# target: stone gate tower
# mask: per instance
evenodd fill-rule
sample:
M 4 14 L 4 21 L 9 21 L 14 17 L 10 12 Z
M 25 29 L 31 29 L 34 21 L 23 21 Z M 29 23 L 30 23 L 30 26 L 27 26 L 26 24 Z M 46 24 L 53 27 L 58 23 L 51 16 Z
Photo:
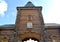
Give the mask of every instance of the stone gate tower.
M 40 42 L 42 38 L 41 34 L 41 30 L 42 30 L 44 24 L 42 14 L 42 7 L 40 6 L 35 6 L 30 2 L 29 2 L 23 7 L 17 7 L 17 14 L 16 25 L 15 30 L 16 34 L 15 32 L 16 36 L 15 34 L 15 40 L 18 40 L 20 42 L 24 42 L 24 41 L 29 39 L 30 38 L 38 41 L 39 42 Z M 17 38 L 16 39 L 16 37 L 17 37 Z

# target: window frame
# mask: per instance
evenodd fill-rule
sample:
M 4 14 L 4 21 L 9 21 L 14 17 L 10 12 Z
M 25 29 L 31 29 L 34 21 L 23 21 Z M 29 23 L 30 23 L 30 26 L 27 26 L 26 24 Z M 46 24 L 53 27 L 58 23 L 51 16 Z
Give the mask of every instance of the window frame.
M 27 17 L 27 21 L 32 21 L 32 15 L 28 15 Z
M 27 22 L 27 28 L 33 28 L 33 25 L 32 22 Z M 29 26 L 29 25 L 31 25 Z M 32 26 L 30 27 L 30 26 Z M 30 24 L 29 23 L 30 23 Z

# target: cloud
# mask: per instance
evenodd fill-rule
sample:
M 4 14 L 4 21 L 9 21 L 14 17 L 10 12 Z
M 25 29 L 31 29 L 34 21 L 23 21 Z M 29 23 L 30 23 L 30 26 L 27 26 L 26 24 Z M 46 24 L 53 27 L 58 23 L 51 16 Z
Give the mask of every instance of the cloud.
M 4 16 L 6 11 L 7 11 L 8 5 L 5 1 L 6 0 L 0 0 L 0 16 Z
M 60 24 L 60 0 L 53 0 L 49 10 L 47 11 L 47 15 L 45 17 L 45 22 L 48 23 L 56 23 Z

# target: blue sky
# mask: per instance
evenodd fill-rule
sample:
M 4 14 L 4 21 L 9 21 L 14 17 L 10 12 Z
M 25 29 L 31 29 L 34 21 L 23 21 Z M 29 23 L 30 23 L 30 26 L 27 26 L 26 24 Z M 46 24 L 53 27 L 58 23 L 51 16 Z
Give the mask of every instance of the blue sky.
M 47 23 L 56 23 L 60 24 L 60 19 L 59 21 L 60 17 L 59 14 L 60 16 L 60 11 L 59 13 L 60 9 L 60 4 L 59 6 L 60 2 L 59 0 L 0 0 L 0 25 L 9 24 L 14 24 L 16 19 L 17 12 L 16 7 L 19 6 L 23 6 L 29 1 L 30 1 L 36 6 L 42 6 L 43 8 L 42 13 L 44 18 L 44 22 Z

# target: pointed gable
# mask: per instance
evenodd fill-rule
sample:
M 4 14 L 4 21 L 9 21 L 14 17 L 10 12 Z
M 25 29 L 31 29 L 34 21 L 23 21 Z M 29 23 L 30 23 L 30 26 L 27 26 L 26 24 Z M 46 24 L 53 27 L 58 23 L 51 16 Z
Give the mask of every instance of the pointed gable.
M 26 7 L 36 7 L 32 4 L 33 3 L 29 1 L 25 6 Z

